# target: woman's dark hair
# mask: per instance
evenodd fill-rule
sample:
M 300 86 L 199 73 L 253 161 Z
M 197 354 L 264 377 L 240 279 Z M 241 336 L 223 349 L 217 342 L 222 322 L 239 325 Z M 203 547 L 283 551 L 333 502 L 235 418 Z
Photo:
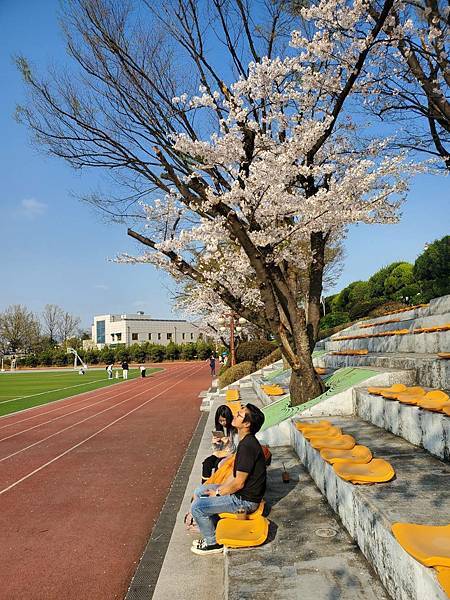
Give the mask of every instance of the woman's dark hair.
M 265 419 L 265 415 L 259 408 L 252 404 L 248 403 L 246 406 L 246 416 L 244 420 L 245 421 L 250 423 L 250 427 L 249 429 L 251 434 L 256 434 L 261 428 L 263 424 Z
M 225 431 L 223 426 L 219 423 L 219 418 L 222 417 L 226 419 L 226 424 L 225 427 L 227 436 L 232 432 L 233 428 L 231 424 L 233 419 L 233 415 L 231 410 L 228 406 L 224 405 L 220 405 L 217 409 L 215 415 L 215 429 L 218 431 Z

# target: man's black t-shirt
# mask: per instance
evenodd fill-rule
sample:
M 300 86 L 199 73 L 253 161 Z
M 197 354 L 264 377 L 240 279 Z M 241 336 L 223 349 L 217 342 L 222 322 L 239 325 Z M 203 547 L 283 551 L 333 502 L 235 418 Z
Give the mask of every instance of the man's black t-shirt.
M 236 454 L 233 474 L 235 477 L 237 471 L 249 473 L 243 488 L 235 494 L 243 500 L 260 503 L 264 495 L 266 487 L 266 465 L 264 455 L 261 447 L 255 436 L 251 434 L 247 434 L 239 443 Z

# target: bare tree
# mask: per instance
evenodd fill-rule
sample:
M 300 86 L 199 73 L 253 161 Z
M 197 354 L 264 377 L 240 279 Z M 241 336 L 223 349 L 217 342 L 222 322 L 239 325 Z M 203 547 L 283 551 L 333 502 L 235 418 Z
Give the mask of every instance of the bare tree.
M 67 312 L 61 311 L 60 319 L 58 325 L 58 333 L 60 338 L 64 343 L 69 338 L 75 334 L 80 323 L 80 318 L 74 316 Z
M 30 351 L 36 345 L 39 340 L 40 332 L 39 322 L 32 312 L 22 305 L 10 305 L 4 312 L 0 314 L 0 343 L 4 352 L 14 353 Z
M 54 344 L 57 340 L 57 335 L 61 328 L 61 324 L 64 316 L 64 312 L 59 306 L 52 304 L 46 304 L 43 311 L 42 316 L 43 321 L 45 326 L 45 331 L 48 335 L 52 344 Z

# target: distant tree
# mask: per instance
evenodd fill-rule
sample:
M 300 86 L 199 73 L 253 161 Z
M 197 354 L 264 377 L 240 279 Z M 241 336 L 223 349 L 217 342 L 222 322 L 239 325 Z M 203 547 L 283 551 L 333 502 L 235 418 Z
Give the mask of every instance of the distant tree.
M 40 325 L 36 316 L 23 305 L 10 305 L 4 312 L 0 314 L 0 343 L 4 352 L 15 353 L 21 351 L 27 352 L 33 349 L 39 341 L 40 337 Z
M 61 318 L 59 322 L 58 329 L 58 333 L 61 341 L 66 342 L 68 338 L 75 334 L 80 323 L 80 318 L 74 316 L 67 312 L 62 312 Z
M 402 291 L 406 286 L 410 286 L 414 281 L 413 270 L 413 265 L 407 262 L 403 262 L 396 266 L 385 280 L 384 288 L 386 297 L 390 299 L 401 299 L 403 295 Z
M 368 281 L 369 287 L 369 297 L 375 299 L 379 298 L 383 298 L 385 294 L 385 282 L 391 273 L 398 265 L 402 264 L 399 260 L 398 262 L 394 262 L 387 266 L 383 267 L 371 276 Z
M 64 312 L 60 307 L 54 304 L 46 304 L 43 311 L 42 315 L 42 319 L 44 324 L 44 331 L 49 335 L 50 341 L 53 345 L 58 341 L 57 337 L 60 331 L 63 318 Z
M 421 299 L 428 300 L 434 297 L 450 294 L 450 236 L 448 235 L 429 244 L 424 252 L 416 260 L 413 271 L 415 279 L 419 286 L 421 294 Z

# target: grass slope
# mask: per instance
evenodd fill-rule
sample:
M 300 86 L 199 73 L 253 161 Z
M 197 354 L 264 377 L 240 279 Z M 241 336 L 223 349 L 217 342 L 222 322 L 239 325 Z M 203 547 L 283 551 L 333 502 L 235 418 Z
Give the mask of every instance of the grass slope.
M 119 383 L 123 378 L 108 380 L 106 370 L 88 370 L 83 377 L 74 371 L 20 373 L 0 373 L 0 416 L 50 402 Z M 139 376 L 139 369 L 130 369 L 128 377 L 132 379 Z M 156 368 L 152 369 L 147 369 L 147 375 L 160 370 Z

